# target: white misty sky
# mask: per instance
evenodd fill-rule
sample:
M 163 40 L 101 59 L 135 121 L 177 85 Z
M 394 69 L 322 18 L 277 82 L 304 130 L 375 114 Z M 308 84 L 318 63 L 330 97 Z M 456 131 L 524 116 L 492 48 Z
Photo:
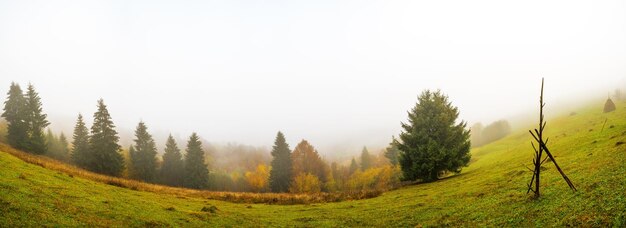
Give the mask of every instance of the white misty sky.
M 461 118 L 471 123 L 478 121 L 487 122 L 534 110 L 541 76 L 547 79 L 548 103 L 589 95 L 602 96 L 619 85 L 626 86 L 626 1 L 463 1 L 364 1 L 140 1 L 16 1 L 0 0 L 0 89 L 2 102 L 12 80 L 25 86 L 29 82 L 34 83 L 43 99 L 44 107 L 55 127 L 69 132 L 79 111 L 90 119 L 99 98 L 104 99 L 120 131 L 130 131 L 142 119 L 155 134 L 172 133 L 184 139 L 195 130 L 205 139 L 215 142 L 236 142 L 270 147 L 278 130 L 285 133 L 292 147 L 301 139 L 307 139 L 324 153 L 358 151 L 364 146 L 382 147 L 396 134 L 419 93 L 425 89 L 442 89 L 461 110 Z

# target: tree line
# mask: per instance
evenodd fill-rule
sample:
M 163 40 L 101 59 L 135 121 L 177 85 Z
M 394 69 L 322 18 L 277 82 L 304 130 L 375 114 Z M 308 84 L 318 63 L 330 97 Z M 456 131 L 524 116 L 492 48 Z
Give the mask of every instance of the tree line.
M 47 115 L 43 113 L 41 100 L 33 85 L 29 84 L 27 92 L 23 92 L 19 84 L 12 83 L 8 92 L 2 116 L 7 121 L 7 143 L 15 148 L 36 154 L 44 154 L 59 160 L 69 162 L 81 168 L 98 173 L 113 176 L 121 176 L 123 171 L 127 168 L 130 178 L 153 183 L 161 183 L 176 186 L 183 186 L 191 188 L 205 188 L 208 184 L 208 168 L 205 164 L 205 157 L 199 137 L 195 132 L 190 136 L 184 158 L 172 136 L 168 138 L 161 166 L 158 170 L 156 145 L 144 122 L 140 122 L 135 131 L 134 144 L 129 148 L 130 160 L 130 167 L 126 167 L 126 163 L 121 152 L 123 148 L 119 144 L 119 137 L 107 108 L 102 99 L 97 101 L 97 110 L 93 115 L 93 124 L 89 129 L 80 113 L 74 128 L 71 150 L 66 137 L 63 133 L 57 138 L 50 129 L 46 135 L 43 130 L 48 126 Z
M 7 141 L 12 147 L 36 154 L 43 154 L 93 172 L 114 176 L 121 176 L 152 183 L 200 189 L 227 190 L 243 190 L 238 181 L 246 182 L 245 190 L 259 192 L 281 192 L 304 193 L 373 190 L 385 190 L 398 186 L 401 181 L 433 181 L 448 173 L 458 172 L 469 163 L 470 134 L 465 122 L 457 123 L 459 112 L 440 91 L 426 91 L 421 94 L 415 106 L 409 113 L 409 123 L 402 123 L 403 130 L 398 139 L 393 136 L 389 145 L 382 153 L 372 154 L 364 147 L 358 159 L 353 157 L 349 163 L 326 162 L 312 144 L 305 140 L 300 142 L 291 150 L 282 132 L 277 133 L 271 152 L 271 160 L 269 164 L 257 161 L 255 166 L 239 176 L 211 170 L 200 138 L 195 132 L 189 137 L 183 154 L 172 134 L 167 138 L 163 154 L 159 159 L 157 146 L 145 122 L 138 122 L 132 145 L 125 151 L 119 143 L 120 138 L 103 99 L 97 101 L 97 109 L 93 116 L 93 124 L 88 128 L 82 115 L 78 115 L 70 144 L 63 132 L 57 137 L 49 128 L 46 135 L 43 130 L 50 125 L 42 109 L 41 100 L 33 85 L 29 84 L 27 91 L 23 92 L 18 84 L 12 83 L 10 87 L 2 116 L 7 121 Z

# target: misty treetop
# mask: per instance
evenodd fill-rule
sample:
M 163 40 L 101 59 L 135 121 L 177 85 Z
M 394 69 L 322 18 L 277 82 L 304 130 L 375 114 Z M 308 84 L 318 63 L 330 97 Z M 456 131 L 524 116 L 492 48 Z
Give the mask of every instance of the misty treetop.
M 349 174 L 351 175 L 356 172 L 359 168 L 359 167 L 354 157 L 353 157 L 351 161 L 351 163 L 349 169 Z
M 370 154 L 366 147 L 365 146 L 362 150 L 361 157 L 361 170 L 364 171 L 372 167 L 372 159 Z
M 457 108 L 453 106 L 446 95 L 439 91 L 434 92 L 427 90 L 418 97 L 418 101 L 413 109 L 408 112 L 408 123 L 402 123 L 403 132 L 400 135 L 400 140 L 396 141 L 397 146 L 400 151 L 399 162 L 405 179 L 413 181 L 420 179 L 424 181 L 430 181 L 437 180 L 440 176 L 446 172 L 460 172 L 461 168 L 468 165 L 471 155 L 469 154 L 470 146 L 469 135 L 469 130 L 466 130 L 466 123 L 462 121 L 457 123 L 459 112 Z
M 48 149 L 46 153 L 48 156 L 61 161 L 68 162 L 69 160 L 69 144 L 64 134 L 62 133 L 57 137 L 49 127 L 46 136 L 46 141 Z
M 490 124 L 485 127 L 480 123 L 476 123 L 471 127 L 470 138 L 471 143 L 473 147 L 478 147 L 493 142 L 502 138 L 508 135 L 511 131 L 511 127 L 507 120 L 499 120 Z

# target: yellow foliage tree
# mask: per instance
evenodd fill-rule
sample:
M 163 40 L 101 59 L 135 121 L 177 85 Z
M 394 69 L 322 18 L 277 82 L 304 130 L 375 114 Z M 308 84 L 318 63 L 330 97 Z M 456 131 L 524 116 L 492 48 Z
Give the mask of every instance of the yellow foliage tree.
M 268 189 L 268 183 L 270 171 L 270 169 L 267 165 L 263 164 L 259 164 L 254 172 L 246 172 L 245 175 L 246 180 L 252 191 L 256 192 L 260 192 L 265 191 Z
M 321 190 L 321 184 L 319 178 L 315 175 L 308 173 L 301 173 L 295 177 L 290 187 L 290 192 L 293 193 L 319 193 Z
M 400 182 L 401 171 L 399 167 L 395 167 L 390 165 L 387 165 L 382 167 L 376 168 L 371 168 L 364 171 L 358 171 L 353 174 L 350 178 L 347 185 L 348 190 L 352 191 L 371 190 L 387 190 L 397 186 Z

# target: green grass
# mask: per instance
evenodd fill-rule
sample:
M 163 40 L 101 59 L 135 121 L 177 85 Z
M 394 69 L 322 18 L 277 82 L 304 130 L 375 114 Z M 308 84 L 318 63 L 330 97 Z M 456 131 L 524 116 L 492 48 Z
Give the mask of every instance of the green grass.
M 47 225 L 52 226 L 221 226 L 231 227 L 252 226 L 305 226 L 309 227 L 330 226 L 436 226 L 440 225 L 463 226 L 613 226 L 626 227 L 626 144 L 616 146 L 616 142 L 626 142 L 626 107 L 618 102 L 618 111 L 607 114 L 601 114 L 602 105 L 595 105 L 583 110 L 576 110 L 578 114 L 549 120 L 546 134 L 550 139 L 549 146 L 559 164 L 580 191 L 572 192 L 551 163 L 544 164 L 546 169 L 542 174 L 542 197 L 535 201 L 526 191 L 526 184 L 530 181 L 531 173 L 525 166 L 530 166 L 533 153 L 530 143 L 532 137 L 525 131 L 520 131 L 494 143 L 473 150 L 472 163 L 460 174 L 436 182 L 405 187 L 371 199 L 330 203 L 293 205 L 240 204 L 200 198 L 131 190 L 75 177 L 25 162 L 7 153 L 0 153 L 0 227 Z M 217 210 L 203 212 L 202 208 L 215 206 Z M 606 126 L 601 133 L 601 128 L 606 119 Z

